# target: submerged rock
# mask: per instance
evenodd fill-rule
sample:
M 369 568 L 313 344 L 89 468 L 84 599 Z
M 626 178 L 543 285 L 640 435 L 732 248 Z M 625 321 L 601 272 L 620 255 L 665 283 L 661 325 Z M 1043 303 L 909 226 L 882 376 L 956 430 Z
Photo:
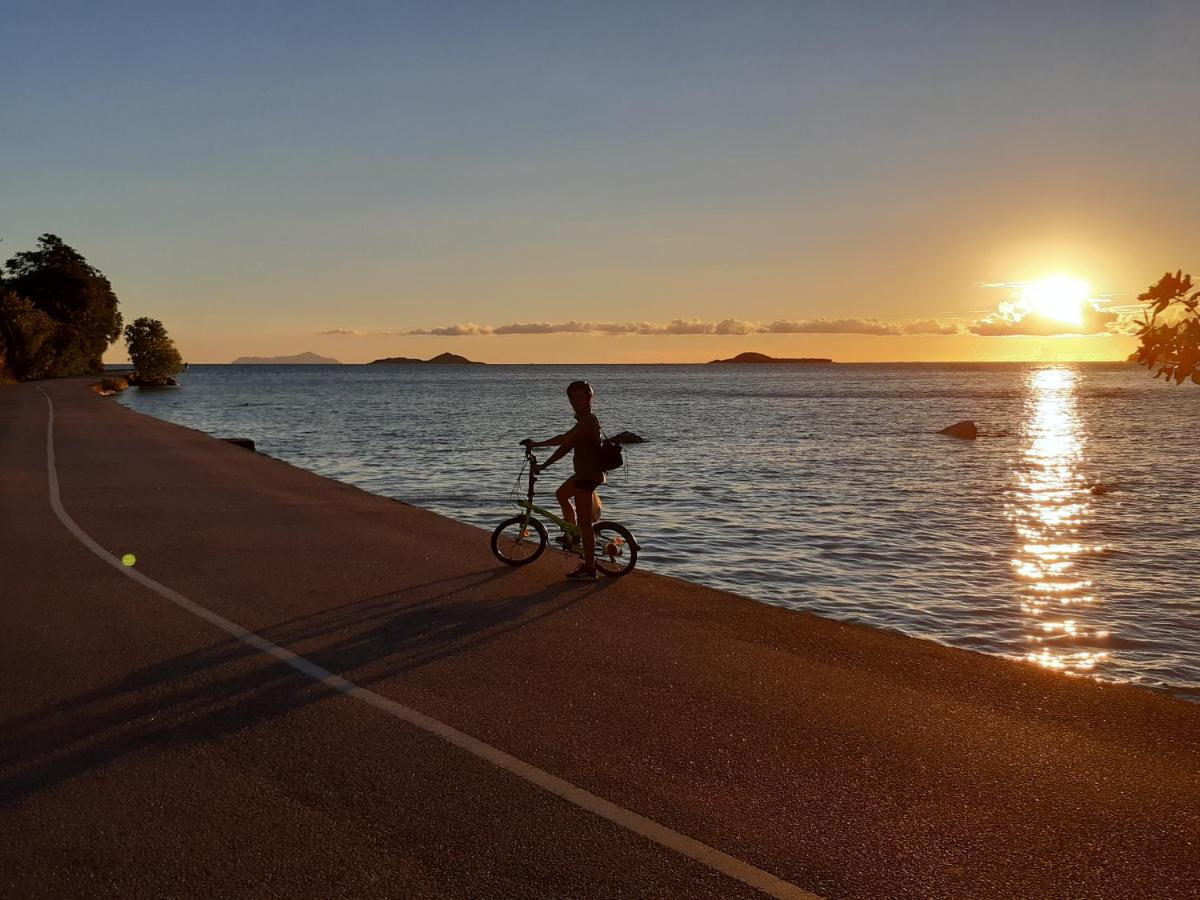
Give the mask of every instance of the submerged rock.
M 941 434 L 965 440 L 973 440 L 977 438 L 978 434 L 978 430 L 976 425 L 973 421 L 965 420 L 956 423 L 937 432 Z
M 110 396 L 121 392 L 129 388 L 129 382 L 127 378 L 123 377 L 105 377 L 98 383 L 91 386 L 93 391 L 102 396 Z
M 173 377 L 153 378 L 143 378 L 135 374 L 128 377 L 128 384 L 141 388 L 148 387 L 159 387 L 178 386 L 178 382 Z
M 230 437 L 221 439 L 224 441 L 251 451 L 256 451 L 256 447 L 255 443 L 252 439 L 241 437 Z

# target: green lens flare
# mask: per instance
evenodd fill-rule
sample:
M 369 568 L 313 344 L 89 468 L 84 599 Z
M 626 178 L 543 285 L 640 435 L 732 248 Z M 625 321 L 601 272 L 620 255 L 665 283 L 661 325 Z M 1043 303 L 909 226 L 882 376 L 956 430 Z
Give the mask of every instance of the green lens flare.
M 131 567 L 135 565 L 136 561 L 136 557 L 131 553 L 126 553 L 122 558 L 122 563 L 127 567 Z

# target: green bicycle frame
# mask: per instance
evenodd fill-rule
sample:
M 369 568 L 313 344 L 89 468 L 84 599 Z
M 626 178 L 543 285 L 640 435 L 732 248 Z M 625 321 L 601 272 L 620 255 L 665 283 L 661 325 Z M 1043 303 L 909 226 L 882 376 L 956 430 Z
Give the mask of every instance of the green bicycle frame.
M 539 506 L 533 502 L 535 487 L 538 476 L 534 474 L 532 466 L 538 463 L 530 449 L 526 448 L 526 460 L 531 463 L 528 483 L 527 498 L 523 500 L 514 500 L 515 505 L 526 513 L 522 523 L 522 529 L 528 524 L 528 520 L 535 513 L 553 522 L 568 535 L 580 535 L 581 531 L 578 525 L 569 522 L 549 510 Z

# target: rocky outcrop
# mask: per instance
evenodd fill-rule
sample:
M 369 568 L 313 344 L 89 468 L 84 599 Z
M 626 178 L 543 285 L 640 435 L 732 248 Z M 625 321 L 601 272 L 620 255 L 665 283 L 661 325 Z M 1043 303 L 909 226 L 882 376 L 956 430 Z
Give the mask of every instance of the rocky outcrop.
M 178 382 L 173 377 L 153 378 L 142 378 L 135 373 L 128 377 L 128 385 L 135 386 L 140 388 L 149 387 L 159 387 L 178 386 Z
M 291 356 L 259 357 L 250 356 L 240 357 L 232 361 L 231 365 L 340 365 L 339 361 L 335 359 L 321 356 L 310 351 Z
M 470 360 L 460 355 L 449 353 L 442 353 L 428 360 L 423 360 L 415 358 L 402 357 L 380 358 L 367 364 L 374 365 L 382 364 L 393 365 L 425 365 L 429 364 L 442 365 L 484 365 L 484 363 Z
M 744 352 L 732 358 L 711 360 L 709 364 L 794 364 L 798 363 L 805 364 L 828 364 L 834 361 L 828 358 L 779 358 L 771 357 L 765 354 L 754 352 Z
M 96 393 L 102 396 L 110 396 L 121 392 L 128 389 L 130 385 L 129 381 L 126 377 L 108 377 L 104 378 L 98 383 L 91 385 L 91 389 Z
M 937 433 L 960 439 L 967 440 L 975 440 L 978 436 L 978 430 L 976 425 L 973 421 L 965 420 L 956 423 L 941 430 Z

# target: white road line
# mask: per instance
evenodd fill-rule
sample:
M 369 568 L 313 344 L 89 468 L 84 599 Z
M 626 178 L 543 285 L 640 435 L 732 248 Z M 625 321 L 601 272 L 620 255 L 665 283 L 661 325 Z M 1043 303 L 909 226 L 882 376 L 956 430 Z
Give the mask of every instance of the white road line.
M 107 564 L 162 597 L 242 641 L 292 667 L 316 681 L 366 703 L 470 753 L 574 805 L 774 897 L 792 900 L 819 900 L 818 895 L 812 894 L 767 872 L 589 792 L 418 711 L 363 688 L 209 610 L 163 584 L 126 565 L 102 547 L 73 520 L 62 504 L 56 467 L 54 444 L 54 405 L 49 395 L 39 386 L 48 403 L 47 456 L 50 506 L 59 520 L 76 539 Z

